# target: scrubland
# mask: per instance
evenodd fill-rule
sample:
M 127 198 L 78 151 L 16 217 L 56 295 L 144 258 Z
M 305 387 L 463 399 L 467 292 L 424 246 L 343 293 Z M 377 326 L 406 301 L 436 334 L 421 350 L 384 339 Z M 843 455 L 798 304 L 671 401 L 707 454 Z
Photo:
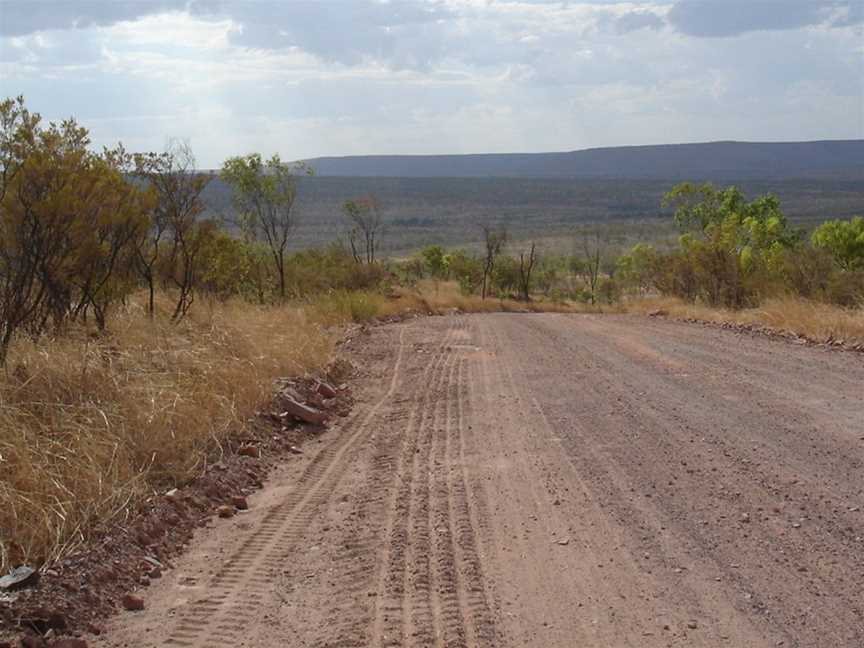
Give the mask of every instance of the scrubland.
M 767 195 L 748 202 L 738 189 L 681 184 L 666 196 L 681 236 L 672 248 L 639 244 L 616 257 L 600 231 L 574 235 L 572 255 L 553 254 L 524 239 L 514 241 L 503 223 L 473 225 L 483 236 L 482 250 L 431 246 L 406 259 L 382 259 L 383 208 L 375 196 L 361 196 L 343 204 L 347 240 L 289 254 L 296 230 L 297 169 L 273 156 L 269 161 L 256 154 L 226 160 L 221 179 L 232 190 L 233 226 L 209 217 L 204 192 L 215 176 L 198 172 L 189 145 L 179 145 L 161 154 L 128 154 L 122 146 L 94 154 L 87 131 L 71 121 L 46 126 L 19 99 L 0 102 L 0 161 L 4 170 L 0 194 L 0 572 L 22 563 L 47 564 L 87 541 L 105 525 L 134 514 L 151 494 L 191 480 L 219 455 L 226 440 L 240 434 L 272 394 L 275 380 L 321 369 L 330 359 L 344 325 L 409 313 L 482 312 L 608 312 L 665 310 L 672 316 L 763 325 L 824 341 L 860 342 L 864 337 L 864 219 L 827 221 L 809 237 L 789 225 L 776 197 Z

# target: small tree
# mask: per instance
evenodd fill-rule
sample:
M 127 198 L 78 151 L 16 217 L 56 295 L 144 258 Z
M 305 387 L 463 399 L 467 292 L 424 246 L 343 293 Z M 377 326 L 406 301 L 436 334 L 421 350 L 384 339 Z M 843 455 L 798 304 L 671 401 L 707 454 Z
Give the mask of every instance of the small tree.
M 199 270 L 200 254 L 214 228 L 213 224 L 199 221 L 205 209 L 202 194 L 212 177 L 196 171 L 194 155 L 188 143 L 173 139 L 165 153 L 141 156 L 136 159 L 136 173 L 147 180 L 156 197 L 153 225 L 150 235 L 138 241 L 145 246 L 138 254 L 142 276 L 149 282 L 151 295 L 150 310 L 152 314 L 153 277 L 152 272 L 157 263 L 161 266 L 164 278 L 178 289 L 177 301 L 171 319 L 177 322 L 184 317 L 194 300 L 194 293 Z M 160 252 L 163 235 L 167 233 L 167 257 Z M 164 234 L 157 233 L 160 226 Z
M 855 217 L 847 221 L 839 220 L 826 221 L 815 230 L 812 236 L 813 245 L 829 252 L 839 268 L 844 271 L 864 270 L 864 217 Z
M 651 284 L 654 269 L 656 265 L 657 254 L 653 246 L 643 243 L 638 243 L 632 247 L 629 252 L 619 257 L 616 263 L 616 271 L 615 276 L 620 279 L 623 286 L 640 295 L 644 294 Z
M 281 161 L 279 156 L 275 155 L 265 162 L 257 152 L 246 156 L 230 158 L 224 162 L 221 174 L 222 179 L 232 187 L 234 204 L 239 217 L 239 225 L 249 241 L 263 241 L 269 250 L 279 284 L 279 296 L 284 299 L 286 295 L 286 252 L 289 239 L 296 225 L 294 208 L 297 191 L 295 175 L 299 172 L 310 175 L 312 170 L 304 165 L 292 165 Z
M 684 183 L 673 188 L 664 198 L 663 205 L 675 207 L 675 221 L 684 232 L 679 240 L 681 248 L 678 260 L 683 267 L 688 298 L 699 296 L 712 305 L 738 308 L 758 302 L 760 295 L 770 288 L 772 277 L 782 269 L 785 253 L 801 239 L 799 233 L 790 230 L 777 198 L 769 193 L 749 202 L 735 186 L 717 190 L 712 184 L 696 185 Z
M 449 268 L 449 257 L 440 245 L 428 245 L 421 252 L 422 259 L 431 276 L 436 279 L 446 279 Z
M 121 145 L 90 161 L 89 170 L 91 199 L 81 203 L 77 216 L 78 226 L 75 236 L 77 250 L 73 262 L 68 266 L 69 280 L 77 295 L 77 303 L 72 305 L 72 317 L 86 316 L 91 309 L 98 327 L 103 331 L 106 326 L 106 313 L 109 306 L 137 287 L 133 269 L 136 253 L 136 241 L 150 226 L 149 216 L 154 203 L 153 195 L 125 179 L 123 174 L 128 168 L 127 157 Z
M 494 270 L 496 261 L 501 253 L 506 243 L 508 237 L 506 228 L 495 228 L 488 224 L 481 225 L 484 242 L 484 252 L 481 296 L 483 300 L 487 296 L 489 285 L 489 280 Z
M 91 309 L 101 330 L 105 325 L 105 312 L 111 304 L 125 297 L 134 287 L 125 271 L 130 253 L 130 242 L 147 226 L 147 194 L 124 178 L 117 161 L 123 157 L 122 149 L 96 154 L 89 149 L 89 133 L 72 119 L 42 127 L 38 115 L 28 113 L 21 98 L 0 103 L 0 215 L 0 365 L 4 362 L 13 335 L 20 329 L 39 336 L 52 322 L 57 328 L 71 318 L 84 318 Z
M 530 301 L 531 276 L 538 259 L 536 252 L 536 245 L 532 241 L 530 251 L 527 256 L 524 251 L 520 253 L 519 278 L 520 290 L 524 301 Z
M 159 203 L 160 197 L 154 178 L 166 165 L 165 155 L 149 154 L 135 154 L 131 161 L 132 166 L 131 174 L 148 185 L 150 191 L 156 202 L 151 210 L 149 226 L 140 232 L 134 246 L 134 267 L 148 288 L 148 314 L 151 319 L 155 316 L 155 293 L 160 255 L 164 246 L 170 225 L 168 210 L 161 207 Z
M 601 273 L 601 262 L 604 245 L 599 234 L 595 234 L 593 237 L 583 236 L 581 243 L 581 250 L 584 256 L 582 267 L 588 280 L 589 298 L 592 305 L 596 303 L 597 299 L 597 289 Z
M 362 198 L 346 201 L 343 205 L 343 211 L 349 222 L 349 242 L 352 254 L 356 262 L 370 264 L 375 262 L 376 253 L 380 243 L 380 236 L 383 226 L 380 203 L 373 194 Z

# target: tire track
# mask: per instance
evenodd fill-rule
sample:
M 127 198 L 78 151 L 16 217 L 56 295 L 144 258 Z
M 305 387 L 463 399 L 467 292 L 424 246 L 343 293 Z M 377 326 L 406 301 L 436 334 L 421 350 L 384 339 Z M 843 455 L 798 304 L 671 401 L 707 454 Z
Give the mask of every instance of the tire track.
M 296 487 L 279 506 L 273 508 L 215 574 L 208 587 L 209 597 L 191 603 L 182 613 L 164 645 L 209 648 L 215 645 L 230 645 L 242 638 L 249 614 L 255 611 L 263 596 L 260 590 L 273 584 L 273 570 L 289 555 L 292 546 L 303 537 L 310 523 L 330 497 L 352 457 L 349 451 L 367 436 L 371 423 L 382 406 L 391 399 L 401 376 L 405 347 L 406 326 L 400 330 L 397 355 L 389 388 L 365 415 L 357 414 L 347 420 L 345 427 L 348 431 L 359 420 L 353 433 L 342 433 L 338 440 L 320 452 L 301 475 Z
M 373 645 L 387 647 L 410 645 L 407 641 L 412 641 L 418 636 L 428 642 L 434 641 L 435 631 L 429 629 L 432 622 L 432 614 L 428 541 L 428 507 L 426 511 L 426 538 L 427 550 L 424 556 L 418 556 L 419 567 L 415 564 L 409 575 L 408 567 L 416 554 L 416 542 L 424 538 L 418 506 L 417 496 L 424 491 L 422 472 L 426 473 L 426 495 L 428 499 L 428 468 L 424 471 L 420 469 L 427 461 L 431 438 L 429 434 L 423 435 L 431 396 L 435 395 L 453 355 L 446 345 L 452 338 L 454 329 L 450 328 L 440 355 L 431 364 L 431 374 L 420 406 L 412 410 L 404 434 L 397 484 L 389 507 L 385 548 L 381 557 L 376 614 L 373 626 Z M 413 636 L 416 627 L 418 634 Z
M 451 453 L 451 464 L 457 468 L 451 472 L 449 490 L 452 514 L 451 522 L 453 530 L 456 562 L 460 565 L 461 580 L 459 589 L 468 646 L 480 648 L 495 648 L 499 642 L 490 605 L 491 595 L 487 590 L 488 584 L 483 571 L 479 544 L 482 532 L 488 523 L 483 492 L 479 489 L 469 492 L 468 463 L 466 456 L 473 440 L 470 419 L 470 374 L 467 360 L 463 359 L 460 365 L 455 406 L 456 414 L 456 424 L 448 446 Z M 470 502 L 473 493 L 475 505 Z
M 432 432 L 433 447 L 432 454 L 432 499 L 430 508 L 431 526 L 434 532 L 433 560 L 437 597 L 437 611 L 440 619 L 441 637 L 445 646 L 456 648 L 467 648 L 465 632 L 465 608 L 463 604 L 455 550 L 453 513 L 451 496 L 452 448 L 453 436 L 458 440 L 459 433 L 454 404 L 459 395 L 459 373 L 463 362 L 461 358 L 451 366 L 448 374 L 444 402 L 439 401 L 438 407 L 444 410 L 444 430 L 437 427 Z
M 333 570 L 335 591 L 325 613 L 326 619 L 314 644 L 323 647 L 356 648 L 368 646 L 370 629 L 374 625 L 377 594 L 381 558 L 379 548 L 388 534 L 386 530 L 391 501 L 388 495 L 397 488 L 396 481 L 404 477 L 402 464 L 412 432 L 423 419 L 429 402 L 429 391 L 421 396 L 420 392 L 430 384 L 434 384 L 449 354 L 448 347 L 455 329 L 452 325 L 444 333 L 437 347 L 418 378 L 405 381 L 410 384 L 395 401 L 394 406 L 404 402 L 411 404 L 407 412 L 396 410 L 391 412 L 375 441 L 370 470 L 356 496 L 358 504 L 352 514 L 363 522 L 356 537 L 345 550 L 337 553 Z
M 437 366 L 416 425 L 410 427 L 406 436 L 401 471 L 405 478 L 394 500 L 387 562 L 383 562 L 380 605 L 375 627 L 374 646 L 428 646 L 462 648 L 495 647 L 494 626 L 488 604 L 478 548 L 476 516 L 470 505 L 464 458 L 464 435 L 467 424 L 467 361 L 461 343 Z M 469 337 L 468 321 L 460 317 L 456 336 L 461 342 Z

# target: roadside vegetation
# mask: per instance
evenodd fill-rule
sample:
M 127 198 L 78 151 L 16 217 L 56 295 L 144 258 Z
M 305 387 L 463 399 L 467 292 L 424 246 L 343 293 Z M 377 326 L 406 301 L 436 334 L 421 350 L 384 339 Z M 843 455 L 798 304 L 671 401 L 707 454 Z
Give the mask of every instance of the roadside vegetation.
M 773 196 L 748 201 L 735 189 L 682 185 L 666 196 L 682 234 L 676 246 L 657 248 L 640 243 L 623 255 L 597 230 L 573 236 L 571 254 L 547 253 L 541 242 L 514 238 L 505 223 L 491 221 L 475 226 L 480 251 L 430 245 L 412 257 L 387 260 L 380 251 L 387 233 L 386 205 L 370 193 L 343 202 L 341 234 L 332 244 L 298 251 L 292 247 L 300 220 L 298 193 L 308 168 L 255 154 L 228 159 L 218 174 L 198 172 L 189 144 L 174 140 L 163 153 L 129 153 L 122 146 L 94 153 L 87 132 L 73 120 L 46 125 L 18 98 L 0 103 L 0 572 L 20 563 L 46 564 L 86 542 L 98 528 L 132 515 L 149 496 L 192 479 L 221 454 L 226 440 L 240 435 L 272 393 L 274 380 L 320 369 L 330 360 L 341 326 L 404 313 L 515 311 L 624 311 L 661 297 L 670 313 L 728 309 L 744 317 L 758 310 L 773 322 L 816 337 L 861 335 L 861 305 L 864 300 L 864 220 L 826 222 L 808 236 L 790 227 Z M 231 208 L 217 213 L 205 199 L 214 181 L 231 190 Z
M 542 254 L 533 242 L 509 242 L 510 253 L 505 253 L 506 231 L 483 226 L 484 251 L 479 255 L 432 245 L 399 265 L 405 284 L 423 280 L 457 282 L 464 295 L 481 294 L 503 299 L 614 308 L 636 312 L 661 311 L 686 318 L 756 324 L 807 336 L 813 340 L 864 343 L 864 217 L 825 221 L 810 232 L 790 226 L 776 197 L 768 194 L 749 201 L 737 187 L 718 188 L 710 184 L 681 184 L 673 188 L 664 198 L 664 204 L 674 208 L 673 220 L 680 233 L 675 245 L 659 248 L 642 242 L 617 255 L 607 239 L 597 232 L 572 237 L 572 255 Z

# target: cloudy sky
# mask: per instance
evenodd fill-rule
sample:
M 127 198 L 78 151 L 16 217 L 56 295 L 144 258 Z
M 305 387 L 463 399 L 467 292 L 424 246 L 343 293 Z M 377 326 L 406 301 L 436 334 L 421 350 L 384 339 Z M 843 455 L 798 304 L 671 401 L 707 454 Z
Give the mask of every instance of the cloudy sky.
M 169 137 L 189 138 L 202 166 L 215 167 L 228 155 L 254 151 L 291 158 L 368 153 L 440 153 L 569 150 L 589 147 L 728 139 L 774 141 L 864 137 L 864 0 L 657 0 L 653 2 L 508 0 L 0 0 L 0 90 L 4 96 L 24 94 L 30 107 L 53 120 L 72 115 L 89 128 L 97 146 L 121 141 L 131 150 L 162 150 Z

